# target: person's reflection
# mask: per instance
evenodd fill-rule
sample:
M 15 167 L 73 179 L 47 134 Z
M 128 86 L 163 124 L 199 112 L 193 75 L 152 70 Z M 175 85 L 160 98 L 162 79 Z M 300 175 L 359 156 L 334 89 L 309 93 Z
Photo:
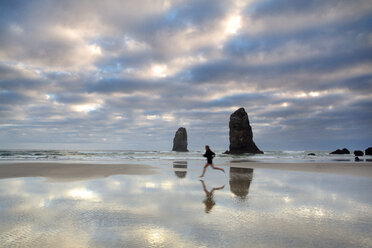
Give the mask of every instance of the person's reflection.
M 206 195 L 206 197 L 204 201 L 203 202 L 205 205 L 205 212 L 208 213 L 209 213 L 215 204 L 216 204 L 213 198 L 213 194 L 215 190 L 219 190 L 224 188 L 226 186 L 224 185 L 220 187 L 214 188 L 210 191 L 208 191 L 203 180 L 200 180 L 201 184 L 202 182 L 203 189 Z
M 175 169 L 180 168 L 178 169 L 183 169 L 185 170 L 176 170 L 174 171 L 176 176 L 179 178 L 185 178 L 187 173 L 187 171 L 185 169 L 187 169 L 187 161 L 174 161 L 173 164 L 173 168 Z
M 249 191 L 249 189 L 253 176 L 253 169 L 249 168 L 242 168 L 230 167 L 230 182 L 229 180 L 230 188 L 231 192 L 235 195 L 244 200 L 247 196 Z

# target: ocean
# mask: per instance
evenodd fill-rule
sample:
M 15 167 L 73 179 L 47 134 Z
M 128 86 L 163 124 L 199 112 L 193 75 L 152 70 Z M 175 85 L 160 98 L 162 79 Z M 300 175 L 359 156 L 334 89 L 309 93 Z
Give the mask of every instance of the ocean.
M 9 162 L 33 162 L 37 161 L 54 162 L 80 162 L 111 163 L 135 163 L 148 162 L 159 163 L 173 161 L 203 161 L 206 159 L 202 156 L 204 150 L 185 152 L 159 151 L 123 150 L 0 150 L 0 163 Z M 353 162 L 355 158 L 353 154 L 337 155 L 330 154 L 330 151 L 264 151 L 264 154 L 251 154 L 233 155 L 223 154 L 224 151 L 213 151 L 217 154 L 214 160 L 215 164 L 230 162 L 264 162 L 287 163 L 303 163 L 326 162 Z M 367 161 L 372 161 L 372 156 L 362 156 L 360 162 Z M 314 153 L 313 157 L 308 153 Z

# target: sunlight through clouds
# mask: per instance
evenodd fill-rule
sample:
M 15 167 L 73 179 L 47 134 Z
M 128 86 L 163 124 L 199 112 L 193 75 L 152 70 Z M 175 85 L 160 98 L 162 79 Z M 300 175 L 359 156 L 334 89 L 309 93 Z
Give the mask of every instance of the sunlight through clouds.
M 151 67 L 152 75 L 156 77 L 166 77 L 167 75 L 167 65 L 161 64 L 156 64 Z
M 226 28 L 225 32 L 229 34 L 236 34 L 237 32 L 241 27 L 241 16 L 231 16 L 233 17 L 229 17 L 227 21 Z
M 100 106 L 99 104 L 83 104 L 81 105 L 73 105 L 72 108 L 74 111 L 87 113 L 93 111 L 97 110 Z
M 144 148 L 140 143 L 149 144 L 148 149 L 168 149 L 170 140 L 166 130 L 176 130 L 181 124 L 192 130 L 191 141 L 201 136 L 225 150 L 229 144 L 228 118 L 238 107 L 245 107 L 253 124 L 261 128 L 255 140 L 262 149 L 304 149 L 310 146 L 317 146 L 321 149 L 333 149 L 341 143 L 360 149 L 370 146 L 371 133 L 356 132 L 356 130 L 370 130 L 371 116 L 371 32 L 369 23 L 372 7 L 369 0 L 341 1 L 276 1 L 260 0 L 152 1 L 72 1 L 67 3 L 35 1 L 13 4 L 4 2 L 0 9 L 0 127 L 0 148 L 32 148 L 41 139 L 45 141 L 53 139 L 55 148 L 67 146 L 71 143 L 82 146 L 128 149 Z M 195 150 L 204 144 L 199 141 L 190 143 Z M 105 138 L 99 135 L 104 126 L 106 131 Z M 296 141 L 287 138 L 297 133 Z M 343 123 L 342 127 L 335 129 L 335 123 Z M 301 130 L 313 130 L 311 136 Z M 102 143 L 102 137 L 111 142 Z M 146 133 L 139 138 L 144 128 Z M 46 142 L 39 145 L 49 147 Z M 282 139 L 289 140 L 283 145 Z
M 95 55 L 102 55 L 102 53 L 101 49 L 98 45 L 94 44 L 90 45 L 88 47 L 92 54 Z

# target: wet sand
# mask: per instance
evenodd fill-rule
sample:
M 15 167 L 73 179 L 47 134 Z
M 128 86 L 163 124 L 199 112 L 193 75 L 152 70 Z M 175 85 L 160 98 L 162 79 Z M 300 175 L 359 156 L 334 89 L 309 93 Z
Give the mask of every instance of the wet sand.
M 268 169 L 279 170 L 298 171 L 318 173 L 325 173 L 342 175 L 346 175 L 368 177 L 372 177 L 372 162 L 352 162 L 330 163 L 269 163 L 247 162 L 237 162 L 239 161 L 226 164 L 218 164 L 231 167 L 252 168 Z
M 60 181 L 79 180 L 109 177 L 115 175 L 151 175 L 159 173 L 162 166 L 157 167 L 148 165 L 138 164 L 112 164 L 66 163 L 52 163 L 48 162 L 38 163 L 33 162 L 31 163 L 8 163 L 0 164 L 0 179 L 26 177 L 42 177 Z M 217 166 L 222 166 L 243 168 L 283 170 L 292 171 L 298 171 L 318 173 L 324 173 L 368 177 L 372 177 L 372 163 L 298 163 L 270 163 L 248 162 L 232 162 L 228 163 L 216 163 Z
M 163 161 L 158 164 L 147 161 L 148 165 L 77 163 L 16 163 L 0 164 L 0 247 L 233 247 L 372 247 L 372 200 L 370 196 L 372 163 L 337 163 L 291 164 L 244 162 L 223 165 L 216 162 L 225 169 L 226 174 L 208 168 L 203 180 L 198 179 L 204 163 L 200 161 Z
M 91 179 L 107 177 L 115 175 L 148 175 L 157 174 L 156 168 L 148 165 L 117 164 L 98 164 L 76 163 L 36 163 L 12 163 L 0 164 L 0 179 L 26 177 L 43 177 L 61 181 L 70 181 L 82 179 Z

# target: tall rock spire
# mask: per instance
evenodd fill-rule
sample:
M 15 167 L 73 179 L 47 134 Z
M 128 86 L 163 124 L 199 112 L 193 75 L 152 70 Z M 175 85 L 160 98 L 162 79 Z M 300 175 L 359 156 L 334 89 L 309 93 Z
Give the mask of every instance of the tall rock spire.
M 227 153 L 233 154 L 252 153 L 263 153 L 256 145 L 253 140 L 253 134 L 252 129 L 249 122 L 248 115 L 244 108 L 240 108 L 234 112 L 230 117 L 229 127 L 230 131 L 229 133 L 230 145 L 229 149 L 230 149 Z

